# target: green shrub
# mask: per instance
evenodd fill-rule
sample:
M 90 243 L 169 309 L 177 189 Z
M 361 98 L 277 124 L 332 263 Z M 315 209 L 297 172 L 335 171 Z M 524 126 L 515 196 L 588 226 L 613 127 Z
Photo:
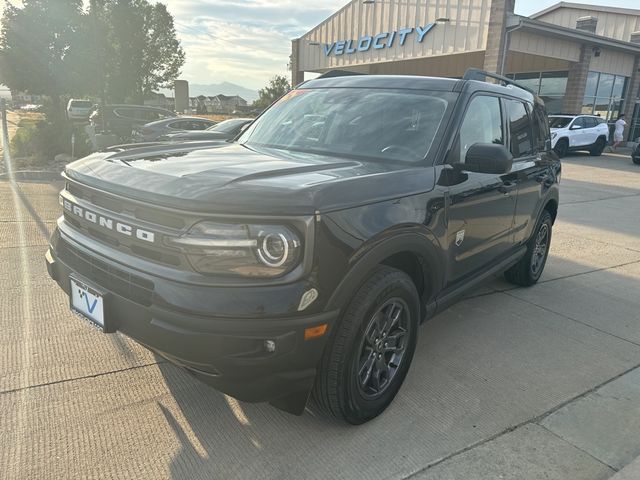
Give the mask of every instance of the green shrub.
M 45 120 L 34 122 L 21 122 L 11 142 L 11 153 L 15 160 L 15 165 L 20 168 L 33 167 L 45 167 L 53 165 L 54 157 L 59 154 L 71 154 L 71 136 L 75 131 L 75 149 L 74 153 L 75 159 L 89 154 L 86 135 L 80 127 L 76 127 L 65 121 L 52 122 Z

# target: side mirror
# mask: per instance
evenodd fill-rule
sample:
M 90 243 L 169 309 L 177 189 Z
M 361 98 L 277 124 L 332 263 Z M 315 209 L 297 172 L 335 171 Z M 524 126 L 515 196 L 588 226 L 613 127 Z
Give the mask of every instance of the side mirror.
M 465 157 L 465 163 L 460 165 L 460 168 L 467 171 L 490 174 L 504 174 L 510 172 L 513 164 L 513 157 L 510 151 L 504 145 L 489 143 L 474 143 L 468 150 Z
M 578 125 L 572 125 L 570 128 L 570 130 L 575 130 L 582 129 L 582 126 Z

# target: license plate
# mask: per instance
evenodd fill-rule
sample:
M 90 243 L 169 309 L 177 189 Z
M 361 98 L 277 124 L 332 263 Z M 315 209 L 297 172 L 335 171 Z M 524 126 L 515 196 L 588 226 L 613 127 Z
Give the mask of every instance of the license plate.
M 71 309 L 98 326 L 105 332 L 104 305 L 104 298 L 103 294 L 86 283 L 76 278 L 70 277 L 71 287 L 70 303 Z

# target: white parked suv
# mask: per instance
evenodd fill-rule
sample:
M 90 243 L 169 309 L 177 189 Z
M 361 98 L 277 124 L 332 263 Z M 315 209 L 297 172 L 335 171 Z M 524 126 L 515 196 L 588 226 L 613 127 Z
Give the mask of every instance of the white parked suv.
M 94 104 L 90 101 L 86 100 L 74 99 L 70 99 L 67 106 L 67 116 L 68 120 L 73 121 L 88 121 L 90 113 Z
M 597 156 L 601 155 L 608 141 L 609 135 L 609 129 L 605 119 L 597 116 L 589 115 L 559 115 L 549 115 L 549 123 L 551 134 L 552 147 L 559 157 L 564 157 L 569 151 L 584 150 L 588 151 L 593 156 Z

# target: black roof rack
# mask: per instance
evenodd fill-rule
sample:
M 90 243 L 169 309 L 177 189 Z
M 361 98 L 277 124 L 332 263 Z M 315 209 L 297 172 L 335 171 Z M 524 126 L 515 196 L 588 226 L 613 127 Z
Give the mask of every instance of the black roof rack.
M 330 78 L 346 76 L 365 75 L 367 74 L 363 73 L 344 70 L 331 70 L 325 73 L 316 78 Z
M 500 81 L 505 84 L 515 86 L 536 95 L 531 89 L 514 81 L 514 80 L 504 76 L 489 72 L 476 68 L 470 68 L 466 70 L 462 80 L 467 80 L 486 81 L 487 77 L 495 79 Z

